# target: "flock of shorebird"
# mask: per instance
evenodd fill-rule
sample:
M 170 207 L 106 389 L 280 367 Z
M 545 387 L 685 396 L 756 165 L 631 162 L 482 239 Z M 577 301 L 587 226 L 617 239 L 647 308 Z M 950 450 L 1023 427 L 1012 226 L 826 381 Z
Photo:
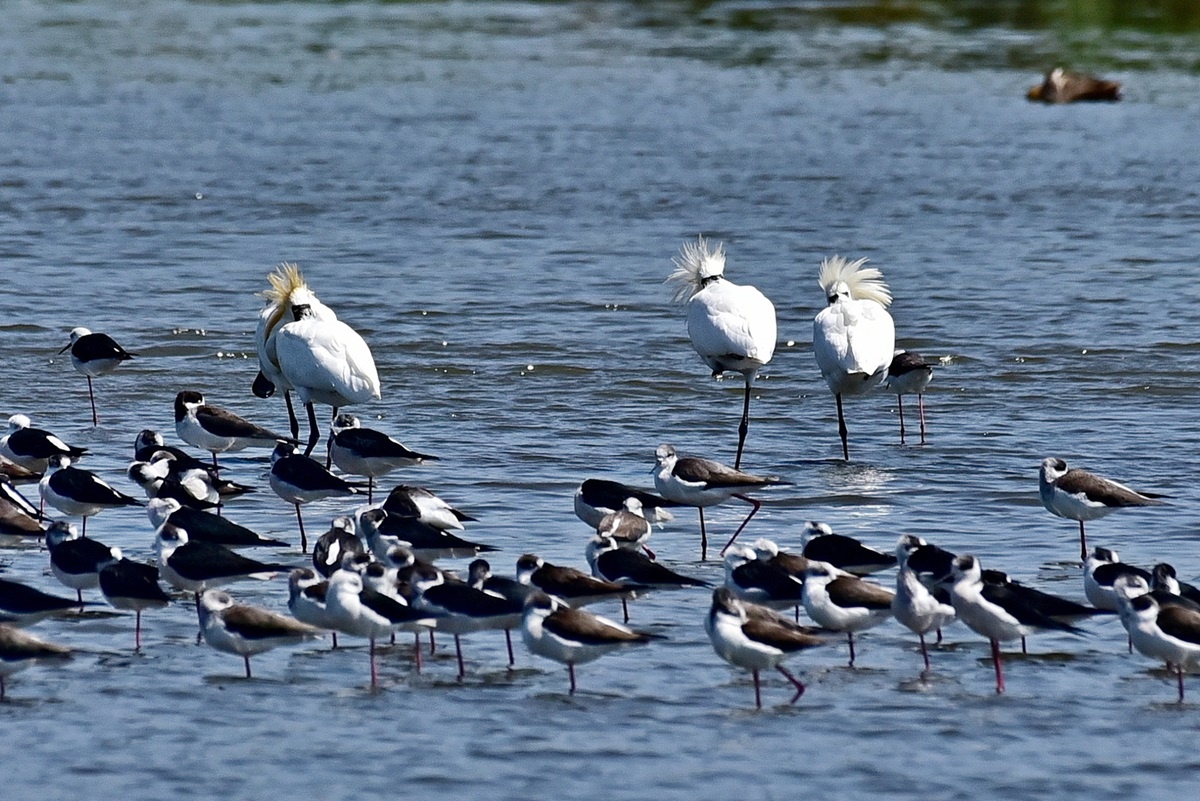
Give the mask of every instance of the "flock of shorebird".
M 577 690 L 575 667 L 620 647 L 647 643 L 662 636 L 629 628 L 628 601 L 652 589 L 711 586 L 662 565 L 648 544 L 654 525 L 672 519 L 672 509 L 698 509 L 702 560 L 707 558 L 706 508 L 737 498 L 752 508 L 723 548 L 725 583 L 714 589 L 704 625 L 717 656 L 753 674 L 756 705 L 761 706 L 760 671 L 774 667 L 802 694 L 805 685 L 782 665 L 788 656 L 845 634 L 854 667 L 855 634 L 894 618 L 918 635 L 926 672 L 931 667 L 925 637 L 957 619 L 991 641 L 997 693 L 1005 691 L 1000 646 L 1043 628 L 1078 633 L 1075 623 L 1091 615 L 1119 613 L 1134 649 L 1167 663 L 1176 673 L 1182 701 L 1184 672 L 1200 661 L 1200 593 L 1177 581 L 1169 564 L 1147 571 L 1122 564 L 1109 549 L 1087 550 L 1084 523 L 1122 507 L 1154 505 L 1162 500 L 1048 458 L 1041 463 L 1040 496 L 1049 512 L 1078 522 L 1088 606 L 1026 587 L 967 555 L 954 555 L 915 536 L 901 536 L 893 553 L 880 552 L 814 521 L 807 526 L 801 553 L 788 553 L 766 538 L 742 546 L 737 539 L 763 503 L 750 493 L 787 481 L 740 470 L 749 426 L 752 382 L 773 355 L 776 339 L 775 307 L 759 290 L 726 279 L 724 250 L 702 238 L 684 245 L 668 280 L 677 285 L 692 343 L 715 377 L 731 371 L 744 377 L 745 391 L 734 466 L 658 446 L 654 493 L 602 478 L 585 479 L 575 494 L 575 513 L 595 531 L 586 548 L 590 574 L 524 554 L 512 579 L 493 575 L 487 560 L 475 558 L 465 579 L 429 561 L 496 550 L 458 535 L 472 518 L 423 488 L 400 483 L 374 504 L 375 480 L 399 468 L 433 460 L 339 410 L 380 398 L 380 381 L 367 343 L 308 288 L 294 264 L 273 271 L 255 336 L 260 368 L 252 392 L 265 399 L 282 390 L 289 411 L 289 435 L 266 429 L 206 401 L 200 392 L 184 389 L 175 398 L 176 435 L 211 456 L 211 462 L 166 444 L 154 430 L 139 433 L 127 477 L 143 488 L 147 502 L 125 494 L 74 463 L 87 454 L 16 414 L 0 444 L 0 545 L 45 537 L 52 574 L 77 596 L 62 598 L 0 578 L 0 699 L 8 675 L 35 662 L 70 657 L 70 649 L 29 635 L 21 627 L 82 608 L 84 589 L 98 588 L 111 606 L 135 612 L 135 648 L 141 649 L 141 613 L 172 602 L 159 581 L 193 596 L 201 640 L 243 658 L 247 678 L 252 654 L 331 633 L 368 638 L 372 687 L 378 684 L 376 643 L 411 632 L 416 668 L 421 670 L 421 634 L 453 634 L 460 678 L 465 674 L 461 637 L 480 630 L 504 630 L 512 666 L 511 630 L 518 628 L 529 651 L 567 665 L 571 692 Z M 823 262 L 818 278 L 828 304 L 814 319 L 813 354 L 836 402 L 843 456 L 850 459 L 843 400 L 887 386 L 895 395 L 917 394 L 922 444 L 926 436 L 923 396 L 933 368 L 912 352 L 896 351 L 889 292 L 879 270 L 836 257 Z M 303 553 L 309 552 L 301 506 L 319 499 L 367 495 L 367 505 L 337 519 L 314 543 L 311 566 L 258 561 L 233 549 L 285 546 L 224 518 L 223 502 L 251 489 L 221 476 L 218 455 L 251 447 L 272 447 L 269 486 L 295 509 Z M 87 519 L 108 508 L 144 505 L 155 531 L 155 564 L 136 561 L 86 535 Z M 68 345 L 73 366 L 88 378 L 93 424 L 98 420 L 92 382 L 133 357 L 106 335 L 75 328 Z M 288 615 L 237 602 L 219 587 L 237 579 L 270 577 L 289 574 Z M 334 407 L 326 459 L 311 458 L 320 438 L 314 403 Z M 622 624 L 581 608 L 600 599 L 620 599 L 625 615 Z M 35 507 L 13 485 L 37 480 L 42 503 Z M 308 412 L 309 435 L 302 444 L 292 392 Z M 865 578 L 889 567 L 897 570 L 894 588 Z M 45 505 L 83 523 L 46 519 Z M 801 607 L 816 626 L 800 625 Z

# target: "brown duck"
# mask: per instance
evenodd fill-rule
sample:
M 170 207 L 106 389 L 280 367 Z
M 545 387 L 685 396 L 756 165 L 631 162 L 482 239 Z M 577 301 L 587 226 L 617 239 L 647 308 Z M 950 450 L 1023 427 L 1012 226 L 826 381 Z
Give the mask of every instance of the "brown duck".
M 1047 73 L 1042 83 L 1031 87 L 1026 94 L 1029 101 L 1040 101 L 1046 103 L 1066 103 L 1080 101 L 1116 101 L 1121 99 L 1122 87 L 1119 82 L 1101 79 L 1089 74 L 1070 72 L 1060 68 L 1056 68 Z

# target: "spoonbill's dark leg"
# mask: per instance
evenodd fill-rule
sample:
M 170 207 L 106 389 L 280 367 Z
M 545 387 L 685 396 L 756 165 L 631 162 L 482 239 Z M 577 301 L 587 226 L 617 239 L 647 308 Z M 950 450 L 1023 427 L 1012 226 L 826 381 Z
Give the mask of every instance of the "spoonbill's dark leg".
M 748 421 L 751 396 L 751 380 L 747 378 L 745 384 L 745 390 L 743 412 L 738 431 L 739 436 L 737 449 L 734 468 L 739 470 L 742 457 L 745 441 L 748 431 Z
M 285 403 L 287 408 L 289 419 L 289 425 L 293 440 L 299 440 L 299 421 L 295 413 L 290 390 L 286 390 L 284 394 Z
M 332 466 L 332 430 L 327 440 L 327 450 L 326 469 L 330 470 Z M 336 419 L 338 412 L 338 407 L 333 407 L 333 415 L 332 419 Z
M 836 401 L 838 414 L 839 432 L 843 448 L 844 458 L 847 462 L 849 460 L 848 445 L 848 430 L 844 419 L 843 404 L 841 394 L 836 394 Z
M 308 457 L 319 440 L 320 434 L 316 418 L 314 406 L 312 402 L 305 404 L 307 411 L 310 427 L 310 435 L 303 455 Z

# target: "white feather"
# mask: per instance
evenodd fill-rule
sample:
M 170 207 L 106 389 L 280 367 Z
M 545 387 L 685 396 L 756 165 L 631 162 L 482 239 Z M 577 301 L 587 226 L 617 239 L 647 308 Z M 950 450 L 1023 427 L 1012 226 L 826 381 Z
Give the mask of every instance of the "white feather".
M 256 346 L 260 367 L 265 377 L 280 390 L 287 390 L 291 388 L 280 370 L 276 348 L 275 335 L 284 322 L 291 319 L 291 307 L 300 303 L 309 305 L 316 317 L 323 320 L 336 321 L 337 317 L 333 310 L 321 302 L 308 288 L 296 264 L 283 262 L 267 277 L 272 287 L 258 294 L 269 303 L 260 313 L 256 330 Z
M 324 320 L 310 315 L 284 325 L 275 333 L 275 347 L 280 370 L 287 384 L 295 389 L 302 403 L 320 402 L 336 408 L 380 398 L 380 382 L 370 349 L 361 336 L 349 326 L 338 320 Z
M 701 234 L 695 242 L 687 242 L 683 244 L 679 255 L 673 258 L 675 269 L 664 282 L 679 285 L 673 298 L 677 303 L 689 300 L 703 288 L 706 280 L 723 275 L 725 264 L 725 254 L 723 243 L 718 243 L 715 248 L 710 248 L 708 240 Z
M 737 285 L 727 281 L 719 281 L 710 284 L 692 297 L 688 309 L 688 332 L 694 348 L 715 374 L 729 369 L 750 376 L 771 360 L 777 340 L 776 317 L 773 304 L 755 287 Z
M 830 299 L 829 305 L 814 318 L 813 351 L 822 374 L 834 395 L 858 395 L 875 388 L 885 379 L 892 359 L 895 345 L 894 322 L 885 308 L 892 298 L 877 268 L 860 269 L 865 260 L 848 262 L 839 256 L 823 261 L 819 281 Z
M 832 297 L 844 288 L 851 298 L 857 300 L 873 300 L 885 309 L 892 303 L 892 294 L 883 279 L 882 272 L 876 268 L 864 268 L 866 257 L 852 262 L 836 255 L 822 261 L 819 276 L 819 284 L 828 297 Z
M 725 253 L 722 243 L 712 247 L 702 235 L 697 241 L 685 243 L 674 261 L 676 268 L 666 281 L 680 285 L 674 300 L 686 300 L 688 334 L 695 349 L 716 376 L 725 371 L 741 372 L 749 381 L 760 368 L 771 360 L 777 340 L 776 314 L 773 304 L 756 287 L 739 285 L 724 279 Z

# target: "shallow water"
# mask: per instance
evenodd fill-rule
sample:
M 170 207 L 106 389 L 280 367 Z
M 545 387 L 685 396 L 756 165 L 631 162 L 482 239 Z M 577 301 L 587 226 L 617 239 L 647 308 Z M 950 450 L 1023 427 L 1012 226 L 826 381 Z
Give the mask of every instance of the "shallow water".
M 760 287 L 777 305 L 781 346 L 757 383 L 745 467 L 787 477 L 746 532 L 798 549 L 803 520 L 821 519 L 882 549 L 913 532 L 1039 587 L 1081 599 L 1075 524 L 1049 516 L 1036 497 L 1036 465 L 1048 454 L 1171 496 L 1171 505 L 1093 522 L 1088 533 L 1133 563 L 1174 562 L 1185 579 L 1200 575 L 1191 456 L 1200 446 L 1195 245 L 1200 208 L 1194 25 L 1060 19 L 1049 3 L 1034 16 L 923 3 L 890 20 L 885 7 L 646 4 L 17 3 L 0 31 L 3 182 L 0 186 L 0 341 L 6 354 L 0 413 L 18 412 L 95 453 L 85 464 L 122 488 L 134 434 L 148 426 L 172 434 L 171 399 L 185 387 L 266 424 L 285 426 L 282 404 L 252 399 L 253 331 L 267 272 L 282 259 L 299 261 L 316 292 L 372 343 L 385 397 L 355 411 L 443 462 L 393 476 L 426 485 L 480 518 L 467 535 L 503 549 L 490 561 L 506 573 L 524 551 L 581 567 L 588 530 L 570 511 L 579 481 L 596 475 L 647 485 L 657 443 L 732 461 L 741 383 L 709 381 L 663 282 L 679 244 L 701 231 L 727 243 L 731 279 Z M 1086 637 L 1034 636 L 1031 656 L 1011 660 L 1007 696 L 995 697 L 985 641 L 955 626 L 924 683 L 913 638 L 893 622 L 862 637 L 856 672 L 840 643 L 790 660 L 810 689 L 795 707 L 783 680 L 766 682 L 766 710 L 753 712 L 751 680 L 715 658 L 701 628 L 708 593 L 678 591 L 638 600 L 632 621 L 669 639 L 581 667 L 579 695 L 567 696 L 565 670 L 518 649 L 518 671 L 507 673 L 499 635 L 468 637 L 469 678 L 459 685 L 448 648 L 418 677 L 403 646 L 384 659 L 384 691 L 368 692 L 364 643 L 328 654 L 324 642 L 255 657 L 255 680 L 243 681 L 237 658 L 194 645 L 195 621 L 185 602 L 147 617 L 143 653 L 131 654 L 132 620 L 100 613 L 37 625 L 33 632 L 80 649 L 70 666 L 35 668 L 11 680 L 3 764 L 22 798 L 58 798 L 86 783 L 94 796 L 157 799 L 201 787 L 227 797 L 377 797 L 398 789 L 494 797 L 669 798 L 883 793 L 890 797 L 1111 798 L 1164 793 L 1195 774 L 1196 707 L 1174 705 L 1174 684 L 1147 659 L 1128 655 L 1117 623 L 1088 624 Z M 942 361 L 928 396 L 930 444 L 899 447 L 894 399 L 882 394 L 848 404 L 852 462 L 841 462 L 834 407 L 809 352 L 821 257 L 871 257 L 892 286 L 899 343 Z M 1024 89 L 1063 52 L 1126 81 L 1123 104 L 1050 108 L 1027 104 Z M 97 383 L 101 426 L 88 426 L 85 384 L 57 351 L 76 324 L 108 332 L 140 358 Z M 230 475 L 261 490 L 229 505 L 229 516 L 261 533 L 296 541 L 293 513 L 268 490 L 265 452 L 229 457 Z M 683 513 L 651 542 L 667 564 L 720 581 L 720 562 L 699 563 L 695 516 Z M 90 535 L 144 558 L 153 535 L 139 512 L 108 511 L 92 520 Z M 60 594 L 41 550 L 2 551 L 5 573 Z M 281 580 L 233 586 L 238 599 L 282 609 L 287 588 Z M 324 501 L 304 510 L 315 531 L 348 505 Z M 727 536 L 742 510 L 711 510 L 713 540 Z

